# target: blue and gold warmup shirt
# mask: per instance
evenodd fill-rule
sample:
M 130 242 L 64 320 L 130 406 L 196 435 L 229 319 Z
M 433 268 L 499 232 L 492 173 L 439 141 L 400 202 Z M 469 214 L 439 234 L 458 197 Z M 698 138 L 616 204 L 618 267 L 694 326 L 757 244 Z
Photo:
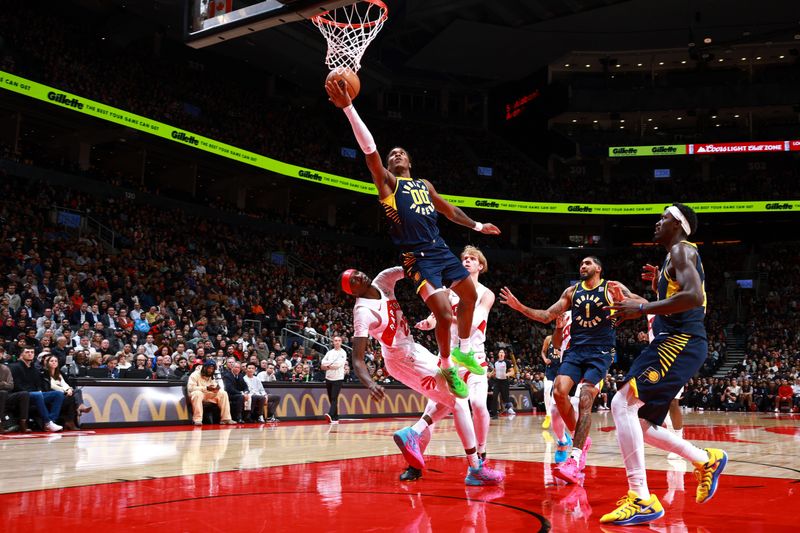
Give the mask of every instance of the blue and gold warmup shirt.
M 705 277 L 702 262 L 698 252 L 695 267 L 702 283 L 703 299 L 702 305 L 680 313 L 675 313 L 668 315 L 656 315 L 653 325 L 653 335 L 681 333 L 706 338 L 706 331 L 704 323 L 707 300 L 705 289 Z M 668 254 L 660 272 L 658 283 L 658 300 L 663 300 L 670 297 L 681 289 L 679 283 L 668 275 L 668 269 L 671 263 L 671 256 Z M 698 249 L 696 244 L 686 241 L 682 241 L 682 244 Z
M 391 225 L 389 233 L 395 245 L 402 250 L 414 250 L 424 245 L 435 244 L 439 238 L 439 229 L 437 224 L 438 214 L 430 197 L 429 191 L 423 180 L 398 177 L 395 192 L 379 201 Z
M 590 289 L 581 281 L 573 293 L 571 313 L 572 317 L 570 346 L 591 345 L 614 346 L 616 341 L 616 337 L 609 311 L 602 309 L 611 303 L 607 293 L 607 280 L 602 280 L 595 288 Z

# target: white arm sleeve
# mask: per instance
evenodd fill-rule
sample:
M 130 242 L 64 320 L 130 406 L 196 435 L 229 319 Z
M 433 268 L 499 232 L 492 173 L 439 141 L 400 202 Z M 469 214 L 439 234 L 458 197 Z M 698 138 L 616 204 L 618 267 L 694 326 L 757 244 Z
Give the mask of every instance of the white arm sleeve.
M 372 135 L 356 111 L 352 104 L 344 108 L 342 108 L 350 123 L 357 141 L 362 150 L 366 154 L 370 154 L 376 151 L 376 145 Z
M 401 266 L 397 266 L 381 271 L 375 278 L 373 282 L 389 299 L 394 299 L 394 289 L 397 282 L 402 279 L 405 275 L 403 268 Z

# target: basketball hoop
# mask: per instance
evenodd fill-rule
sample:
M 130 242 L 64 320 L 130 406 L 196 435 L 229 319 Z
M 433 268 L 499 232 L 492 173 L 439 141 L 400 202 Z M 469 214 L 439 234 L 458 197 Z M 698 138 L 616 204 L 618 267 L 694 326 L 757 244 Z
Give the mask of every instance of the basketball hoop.
M 325 62 L 331 71 L 349 69 L 356 73 L 361 67 L 360 61 L 366 49 L 381 29 L 388 16 L 388 8 L 382 0 L 362 0 L 353 4 L 334 9 L 312 17 L 311 20 L 324 36 L 328 45 Z

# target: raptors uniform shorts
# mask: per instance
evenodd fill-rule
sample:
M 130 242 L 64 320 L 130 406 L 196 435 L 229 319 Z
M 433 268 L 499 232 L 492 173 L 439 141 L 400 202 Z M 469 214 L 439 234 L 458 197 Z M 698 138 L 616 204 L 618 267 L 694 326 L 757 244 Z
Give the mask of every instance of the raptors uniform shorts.
M 455 404 L 455 398 L 449 391 L 446 381 L 442 375 L 438 366 L 439 359 L 423 346 L 416 344 L 413 350 L 389 351 L 385 350 L 383 354 L 386 367 L 390 375 L 407 386 L 439 404 L 453 408 Z
M 433 289 L 439 289 L 468 277 L 468 273 L 460 261 L 441 239 L 439 242 L 414 251 L 402 252 L 401 258 L 406 277 L 412 280 L 418 294 L 427 283 Z
M 700 337 L 681 333 L 659 334 L 641 353 L 634 361 L 624 380 L 632 385 L 635 394 L 644 404 L 639 411 L 639 417 L 658 425 L 663 423 L 669 408 L 670 402 L 675 398 L 682 387 L 699 371 L 706 359 L 708 351 L 707 339 Z

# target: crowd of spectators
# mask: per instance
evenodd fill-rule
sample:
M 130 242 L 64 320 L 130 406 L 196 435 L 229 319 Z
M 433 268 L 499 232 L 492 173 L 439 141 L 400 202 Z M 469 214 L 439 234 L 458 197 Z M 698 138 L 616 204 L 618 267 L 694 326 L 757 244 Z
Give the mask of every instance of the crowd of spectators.
M 42 367 L 46 355 L 54 355 L 66 380 L 82 376 L 118 378 L 185 379 L 198 361 L 213 357 L 221 370 L 229 359 L 255 364 L 259 381 L 322 382 L 325 377 L 319 366 L 321 353 L 334 333 L 348 339 L 352 332 L 350 313 L 351 303 L 335 287 L 335 273 L 351 265 L 373 274 L 392 264 L 392 253 L 365 249 L 346 243 L 332 243 L 275 235 L 266 226 L 263 234 L 231 224 L 212 222 L 179 209 L 168 212 L 143 205 L 96 198 L 68 189 L 56 189 L 45 183 L 6 176 L 2 183 L 0 258 L 0 349 L 5 362 L 17 362 L 26 346 L 35 348 L 35 365 Z M 534 258 L 521 263 L 493 263 L 483 282 L 496 291 L 503 285 L 512 286 L 529 306 L 548 307 L 570 282 L 580 258 L 577 251 L 554 258 Z M 539 346 L 550 330 L 497 304 L 490 315 L 488 358 L 492 362 L 498 349 L 505 348 L 516 370 L 511 384 L 536 387 L 543 369 Z M 118 234 L 117 250 L 55 224 L 55 205 L 90 211 Z M 618 279 L 652 297 L 644 283 L 636 287 L 641 264 L 659 261 L 660 252 L 652 248 L 616 252 L 604 264 L 609 278 Z M 642 323 L 624 323 L 618 330 L 618 361 L 611 373 L 624 369 L 643 346 Z M 711 293 L 708 325 L 711 353 L 724 350 L 724 306 Z M 412 324 L 429 313 L 408 284 L 400 284 L 397 293 Z M 376 381 L 393 383 L 383 364 L 379 347 L 374 343 L 368 350 L 367 365 Z M 325 264 L 320 270 L 291 269 L 284 260 L 290 254 L 311 265 Z M 434 351 L 437 346 L 431 332 L 417 332 L 417 340 Z M 707 261 L 725 253 L 709 247 Z M 349 364 L 344 379 L 354 380 Z
M 341 157 L 340 148 L 356 146 L 346 120 L 328 102 L 319 88 L 264 94 L 268 76 L 246 65 L 209 61 L 201 65 L 185 48 L 166 41 L 156 47 L 152 36 L 122 45 L 98 30 L 91 18 L 36 7 L 34 3 L 17 3 L 0 13 L 1 40 L 0 68 L 41 82 L 283 161 L 365 180 L 369 179 L 363 162 Z M 652 179 L 652 168 L 632 168 L 627 161 L 606 171 L 583 174 L 558 173 L 550 177 L 526 155 L 481 128 L 456 128 L 438 115 L 423 123 L 392 119 L 364 105 L 361 109 L 380 146 L 403 145 L 413 154 L 417 174 L 432 178 L 441 192 L 460 195 L 522 199 L 532 201 L 607 202 L 609 198 L 624 202 L 672 201 L 676 196 L 688 201 L 711 200 L 725 190 L 726 200 L 785 199 L 796 191 L 797 166 L 790 163 L 776 170 L 772 168 L 753 179 L 752 172 L 737 173 L 726 168 L 708 173 L 678 173 L 670 180 L 657 182 Z M 115 179 L 139 185 L 140 177 L 119 175 Z M 493 168 L 492 177 L 477 174 L 478 166 Z M 93 176 L 109 176 L 89 171 Z
M 359 247 L 351 243 L 332 243 L 246 229 L 233 223 L 212 222 L 197 211 L 157 209 L 146 205 L 99 199 L 83 193 L 8 176 L 1 184 L 0 267 L 0 352 L 4 361 L 19 364 L 24 348 L 34 348 L 34 367 L 46 371 L 46 358 L 54 355 L 65 381 L 81 376 L 152 379 L 187 379 L 197 362 L 213 358 L 221 370 L 232 360 L 254 364 L 258 381 L 323 382 L 319 353 L 333 335 L 351 336 L 350 303 L 335 287 L 336 272 L 352 265 L 372 274 L 392 265 L 391 254 Z M 23 3 L 1 12 L 3 69 L 283 160 L 354 176 L 366 174 L 362 164 L 340 158 L 337 143 L 325 139 L 352 139 L 346 120 L 330 120 L 335 112 L 326 101 L 263 98 L 253 87 L 232 77 L 220 76 L 131 48 L 100 50 L 78 19 L 60 20 Z M 781 381 L 798 379 L 797 262 L 766 258 L 758 269 L 769 273 L 772 291 L 763 299 L 750 302 L 746 361 L 728 383 L 708 379 L 726 357 L 727 341 L 724 328 L 730 321 L 725 292 L 725 269 L 735 270 L 740 252 L 712 247 L 702 249 L 707 273 L 709 360 L 688 390 L 686 403 L 703 404 L 703 385 L 709 386 L 708 409 L 730 404 L 725 388 L 753 387 L 753 394 L 732 402 L 742 408 L 774 409 Z M 478 130 L 456 131 L 444 125 L 421 125 L 376 118 L 370 121 L 377 138 L 426 149 L 415 155 L 415 166 L 434 178 L 439 190 L 471 194 L 511 195 L 532 200 L 564 200 L 564 183 L 522 174 L 530 162 L 496 138 Z M 539 257 L 511 264 L 495 263 L 483 281 L 497 292 L 501 285 L 512 287 L 527 305 L 546 309 L 571 281 L 582 252 L 568 252 L 556 258 Z M 541 342 L 551 329 L 526 320 L 497 303 L 490 316 L 488 359 L 492 363 L 499 349 L 507 350 L 514 367 L 513 384 L 540 388 L 542 376 Z M 617 250 L 604 259 L 606 275 L 651 298 L 650 288 L 637 281 L 642 264 L 662 262 L 662 249 Z M 55 224 L 54 205 L 90 212 L 115 232 L 117 250 Z M 643 322 L 621 324 L 617 334 L 618 358 L 608 377 L 614 383 L 647 342 Z M 605 199 L 626 190 L 617 183 L 574 176 L 567 189 L 588 195 L 579 200 Z M 411 323 L 427 315 L 427 310 L 410 288 L 401 284 L 397 292 Z M 377 344 L 370 345 L 367 364 L 375 380 L 391 384 Z M 492 164 L 500 173 L 490 180 L 474 175 L 475 164 Z M 76 423 L 83 404 L 75 401 L 65 403 L 70 420 Z M 436 344 L 431 332 L 418 332 L 417 340 L 434 351 Z M 311 268 L 293 268 L 278 257 L 294 256 Z M 312 225 L 311 219 L 297 217 L 294 225 Z M 707 180 L 702 186 L 712 190 L 719 185 Z M 225 94 L 225 106 L 218 106 L 219 94 Z M 755 394 L 763 382 L 768 393 Z M 349 367 L 344 380 L 354 380 Z M 795 169 L 783 178 L 797 177 Z M 489 160 L 501 153 L 502 161 Z

